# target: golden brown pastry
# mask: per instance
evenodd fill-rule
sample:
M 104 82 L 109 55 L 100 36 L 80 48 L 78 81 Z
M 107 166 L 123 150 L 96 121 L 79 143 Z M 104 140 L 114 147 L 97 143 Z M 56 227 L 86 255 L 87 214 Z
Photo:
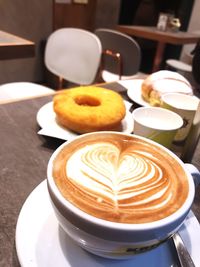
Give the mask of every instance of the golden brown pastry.
M 185 78 L 180 74 L 176 72 L 166 70 L 162 70 L 151 74 L 143 81 L 141 89 L 142 98 L 151 105 L 154 106 L 160 106 L 161 104 L 161 96 L 162 94 L 175 92 L 177 93 L 192 94 L 192 89 L 191 85 L 187 79 Z
M 113 91 L 106 89 L 98 87 L 92 86 L 85 86 L 66 90 L 59 94 L 54 97 L 54 110 L 57 115 L 57 119 L 59 123 L 65 127 L 74 131 L 78 133 L 83 133 L 95 131 L 108 130 L 113 130 L 117 128 L 125 116 L 126 110 L 122 97 L 117 93 Z

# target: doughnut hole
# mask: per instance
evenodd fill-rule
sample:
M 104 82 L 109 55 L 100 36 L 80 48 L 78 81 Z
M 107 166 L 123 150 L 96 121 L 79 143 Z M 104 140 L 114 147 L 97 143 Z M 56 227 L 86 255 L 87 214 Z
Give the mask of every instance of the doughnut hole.
M 87 95 L 78 95 L 80 96 L 76 96 L 76 98 L 74 100 L 76 104 L 83 106 L 100 106 L 101 103 L 100 100 L 94 97 Z

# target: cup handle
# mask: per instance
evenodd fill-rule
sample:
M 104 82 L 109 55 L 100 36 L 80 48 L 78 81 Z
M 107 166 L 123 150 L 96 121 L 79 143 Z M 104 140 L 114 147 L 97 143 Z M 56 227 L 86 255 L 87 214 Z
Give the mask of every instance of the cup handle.
M 200 184 L 200 173 L 198 169 L 192 164 L 188 163 L 186 163 L 184 164 L 187 170 L 189 171 L 192 176 L 194 180 L 195 188 Z

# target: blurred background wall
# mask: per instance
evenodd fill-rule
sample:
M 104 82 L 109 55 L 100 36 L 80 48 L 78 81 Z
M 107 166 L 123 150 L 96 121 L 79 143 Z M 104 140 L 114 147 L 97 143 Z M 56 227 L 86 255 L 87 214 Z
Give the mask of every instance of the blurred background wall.
M 28 39 L 36 43 L 36 54 L 34 58 L 21 59 L 13 60 L 0 60 L 0 84 L 13 81 L 39 81 L 43 80 L 43 62 L 42 58 L 43 44 L 43 40 L 45 40 L 52 30 L 52 0 L 0 0 L 0 29 L 20 36 L 20 37 Z
M 35 42 L 36 44 L 36 54 L 34 58 L 11 60 L 0 60 L 0 84 L 8 82 L 19 81 L 45 82 L 47 78 L 43 60 L 43 54 L 46 40 L 50 33 L 56 28 L 73 26 L 87 29 L 92 31 L 96 28 L 102 27 L 113 28 L 119 23 L 122 9 L 122 4 L 125 2 L 139 2 L 140 6 L 138 10 L 136 6 L 131 9 L 125 10 L 125 18 L 130 19 L 129 17 L 138 12 L 134 20 L 138 19 L 138 14 L 145 6 L 149 9 L 153 0 L 88 0 L 86 5 L 76 3 L 76 0 L 62 0 L 63 4 L 58 0 L 0 0 L 0 30 L 4 30 Z M 200 0 L 195 0 L 193 6 L 191 20 L 190 18 L 189 30 L 200 29 L 200 21 L 199 16 Z M 144 14 L 140 19 L 145 21 L 146 17 Z M 179 0 L 181 1 L 192 2 L 187 0 Z M 158 21 L 155 16 L 155 21 Z M 133 25 L 134 21 L 131 22 Z

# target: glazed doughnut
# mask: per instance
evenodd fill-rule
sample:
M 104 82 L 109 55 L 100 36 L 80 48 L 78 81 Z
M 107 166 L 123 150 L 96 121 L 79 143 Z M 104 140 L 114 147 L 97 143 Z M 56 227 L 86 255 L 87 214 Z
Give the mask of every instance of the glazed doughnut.
M 161 104 L 161 96 L 162 94 L 175 92 L 177 93 L 192 94 L 192 87 L 187 79 L 186 79 L 180 74 L 176 72 L 166 70 L 162 70 L 151 74 L 145 79 L 144 80 L 142 84 L 141 91 L 142 98 L 151 105 L 154 106 L 160 106 Z
M 71 89 L 67 89 L 61 93 L 56 95 L 53 100 L 53 107 L 56 114 L 58 123 L 65 127 L 78 133 L 83 133 L 95 131 L 108 130 L 114 130 L 120 125 L 121 121 L 125 116 L 126 110 L 122 97 L 118 93 L 111 90 L 98 87 L 90 86 L 85 86 L 83 87 L 78 87 Z

